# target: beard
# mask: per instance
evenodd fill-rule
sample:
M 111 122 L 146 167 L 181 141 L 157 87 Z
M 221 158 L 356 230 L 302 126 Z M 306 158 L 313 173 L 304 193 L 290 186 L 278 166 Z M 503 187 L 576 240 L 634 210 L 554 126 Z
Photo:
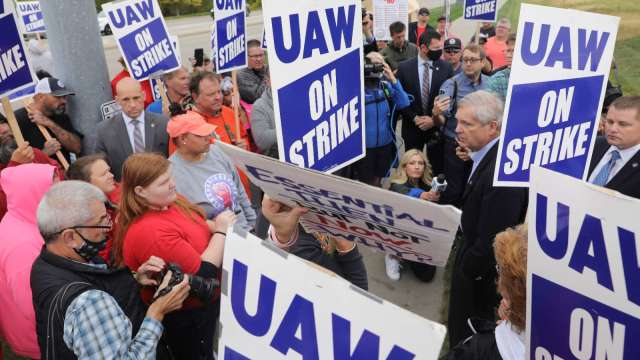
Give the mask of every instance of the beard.
M 17 144 L 12 135 L 8 137 L 3 139 L 0 143 L 0 163 L 6 165 L 10 160 L 13 153 L 17 148 Z

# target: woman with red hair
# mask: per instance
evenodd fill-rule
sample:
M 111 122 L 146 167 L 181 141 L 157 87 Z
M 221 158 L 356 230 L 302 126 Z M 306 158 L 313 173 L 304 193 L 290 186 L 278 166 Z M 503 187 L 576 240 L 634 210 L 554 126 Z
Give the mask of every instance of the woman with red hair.
M 176 188 L 171 169 L 171 163 L 161 155 L 148 153 L 138 153 L 129 157 L 123 166 L 122 189 L 118 223 L 119 227 L 113 246 L 113 255 L 116 265 L 125 265 L 132 269 L 136 269 L 151 256 L 161 257 L 167 263 L 177 264 L 186 275 L 200 279 L 211 289 L 220 275 L 226 231 L 229 225 L 235 221 L 235 215 L 229 211 L 222 212 L 213 221 L 205 219 L 202 209 L 194 205 L 176 193 Z M 192 295 L 185 301 L 183 309 L 166 316 L 163 322 L 168 344 L 177 359 L 213 359 L 213 340 L 219 309 L 219 292 L 209 292 L 206 297 L 192 291 Z M 145 301 L 150 301 L 153 290 L 149 289 L 142 294 Z M 203 126 L 212 126 L 204 122 Z

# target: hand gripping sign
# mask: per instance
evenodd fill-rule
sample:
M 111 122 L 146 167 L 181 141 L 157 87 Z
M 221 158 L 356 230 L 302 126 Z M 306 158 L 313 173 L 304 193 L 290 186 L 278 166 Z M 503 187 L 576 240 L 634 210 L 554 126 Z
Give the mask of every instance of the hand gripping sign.
M 581 179 L 585 178 L 595 138 L 614 48 L 619 18 L 573 10 L 522 4 L 504 117 L 494 182 L 497 186 L 528 187 L 530 166 L 534 164 Z
M 282 0 L 263 0 L 263 14 L 269 51 L 270 73 L 280 159 L 304 167 L 324 171 L 335 171 L 363 157 L 365 153 L 364 128 L 363 62 L 360 0 L 303 0 L 287 2 L 287 6 L 282 6 Z
M 640 201 L 540 167 L 533 167 L 531 172 L 528 241 L 527 278 L 527 309 L 528 359 L 550 360 L 567 359 L 640 359 L 640 227 L 638 220 Z
M 436 360 L 445 336 L 445 327 L 414 314 L 350 284 L 345 280 L 284 251 L 236 227 L 228 229 L 225 244 L 221 290 L 219 355 L 221 359 L 247 360 L 296 359 L 316 360 L 325 359 L 384 359 L 407 360 L 411 359 Z
M 365 246 L 410 260 L 440 266 L 445 266 L 460 220 L 461 212 L 452 206 L 444 206 L 436 204 L 313 170 L 304 169 L 218 142 L 221 148 L 250 179 L 252 183 L 259 187 L 272 198 L 292 206 L 307 207 L 310 211 L 301 218 L 301 223 L 307 232 L 316 232 L 360 243 Z
M 246 15 L 245 10 L 246 4 L 245 0 L 214 0 L 215 28 L 216 39 L 214 46 L 215 57 L 217 62 L 216 66 L 217 72 L 222 73 L 246 67 L 247 63 L 245 17 Z
M 180 67 L 179 56 L 170 38 L 159 6 L 156 0 L 126 0 L 128 1 L 106 3 L 102 5 L 120 50 L 124 58 L 130 73 L 133 78 L 139 81 L 147 79 L 151 74 L 162 72 L 170 72 Z

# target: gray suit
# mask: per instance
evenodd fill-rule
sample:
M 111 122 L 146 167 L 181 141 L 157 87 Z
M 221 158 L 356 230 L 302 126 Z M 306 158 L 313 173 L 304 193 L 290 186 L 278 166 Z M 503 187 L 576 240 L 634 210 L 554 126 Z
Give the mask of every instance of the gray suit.
M 111 170 L 115 177 L 116 181 L 120 181 L 122 173 L 122 166 L 127 158 L 133 151 L 123 116 L 120 114 L 107 121 L 103 121 L 99 123 L 96 132 L 97 140 L 94 153 L 104 153 L 107 157 L 111 166 Z M 166 116 L 145 111 L 145 151 L 150 152 L 156 152 L 168 157 L 168 135 L 166 130 L 168 121 Z

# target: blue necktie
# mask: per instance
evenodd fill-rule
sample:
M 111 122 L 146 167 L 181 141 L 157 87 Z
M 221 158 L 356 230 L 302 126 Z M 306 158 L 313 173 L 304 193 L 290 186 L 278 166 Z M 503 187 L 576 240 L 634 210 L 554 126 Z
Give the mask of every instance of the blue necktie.
M 616 150 L 611 151 L 611 158 L 600 171 L 594 179 L 593 184 L 601 186 L 605 185 L 616 162 L 620 159 L 620 153 Z

